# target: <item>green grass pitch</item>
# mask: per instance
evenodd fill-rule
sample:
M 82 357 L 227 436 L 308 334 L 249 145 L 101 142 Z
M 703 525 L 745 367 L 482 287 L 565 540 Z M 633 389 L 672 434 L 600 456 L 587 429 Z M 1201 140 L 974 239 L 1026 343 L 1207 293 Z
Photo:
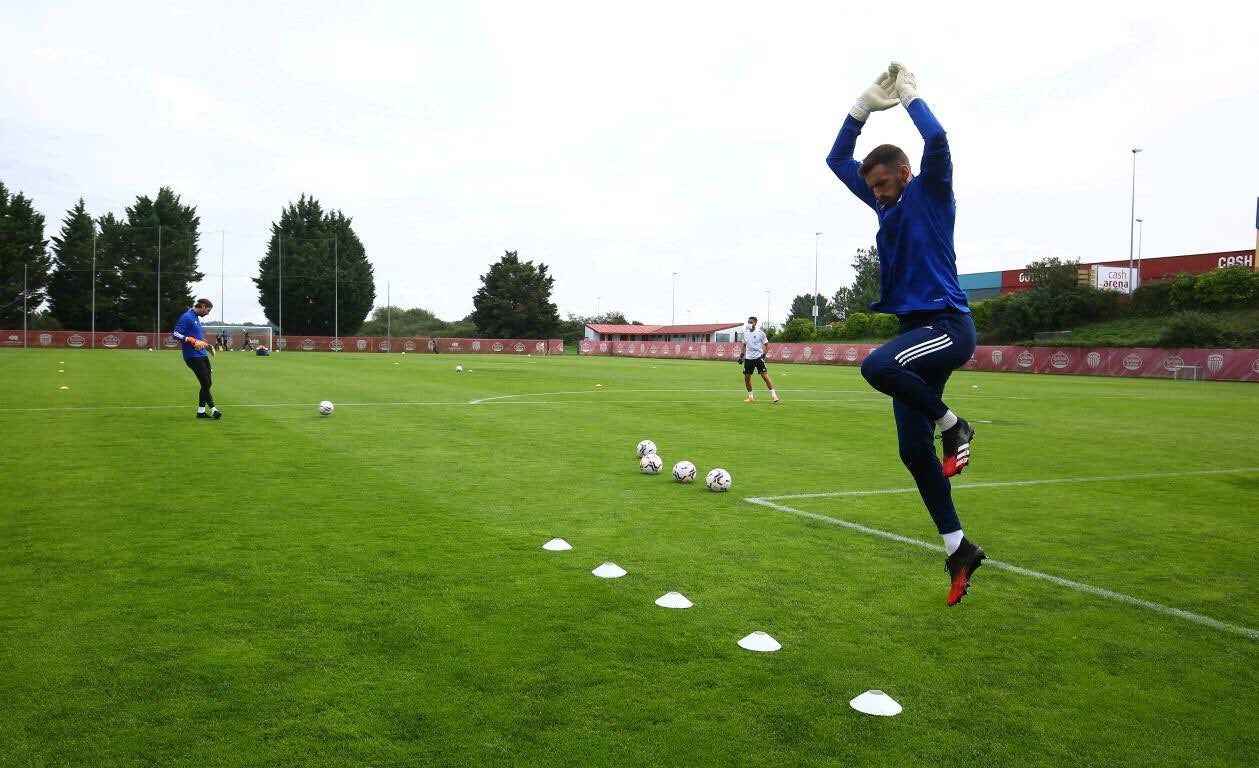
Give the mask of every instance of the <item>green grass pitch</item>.
M 8 766 L 918 766 L 1238 766 L 1259 764 L 1259 454 L 1259 386 L 1242 384 L 957 372 L 947 402 L 977 426 L 972 465 L 954 484 L 965 531 L 998 561 L 1152 603 L 1138 606 L 994 566 L 980 569 L 963 604 L 947 609 L 943 554 L 838 525 L 827 517 L 935 544 L 940 542 L 915 493 L 849 494 L 770 500 L 815 518 L 747 502 L 745 498 L 898 489 L 912 484 L 897 457 L 890 404 L 849 367 L 772 365 L 783 403 L 743 404 L 741 371 L 730 363 L 584 358 L 222 353 L 213 360 L 222 422 L 194 420 L 196 382 L 176 353 L 0 349 L 0 764 Z M 735 485 L 726 495 L 672 482 L 667 470 L 679 459 L 732 471 Z M 883 689 L 905 707 L 894 719 L 859 715 L 847 702 L 868 689 Z M 633 447 L 644 437 L 657 442 L 666 472 L 641 475 Z M 735 641 L 760 629 L 785 646 L 772 655 L 742 651 Z M 669 611 L 652 603 L 668 590 L 685 593 L 695 608 Z M 606 560 L 628 569 L 626 578 L 602 581 L 589 572 Z M 542 551 L 552 536 L 570 541 L 572 552 Z M 320 399 L 337 403 L 333 417 L 316 414 Z

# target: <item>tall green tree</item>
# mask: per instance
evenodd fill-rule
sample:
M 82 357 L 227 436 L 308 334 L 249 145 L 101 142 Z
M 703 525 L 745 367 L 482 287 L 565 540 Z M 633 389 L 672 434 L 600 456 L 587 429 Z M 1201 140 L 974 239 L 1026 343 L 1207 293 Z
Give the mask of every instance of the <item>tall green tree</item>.
M 205 276 L 195 269 L 199 252 L 199 220 L 194 207 L 183 204 L 171 188 L 162 187 L 156 197 L 139 196 L 134 205 L 126 209 L 126 226 L 110 231 L 108 261 L 117 267 L 117 291 L 113 300 L 118 323 L 123 329 L 140 331 L 156 328 L 159 335 L 169 331 L 193 302 L 191 286 Z M 98 258 L 101 250 L 101 243 L 98 237 Z
M 7 187 L 0 181 L 0 328 L 21 328 L 23 323 L 23 310 L 34 313 L 45 300 L 51 260 L 47 252 L 47 241 L 44 237 L 45 217 L 33 209 L 32 202 L 20 192 L 11 196 Z
M 813 321 L 813 306 L 814 296 L 809 294 L 795 296 L 790 307 L 787 322 L 797 318 L 808 320 L 811 325 Z M 835 318 L 830 301 L 823 295 L 817 293 L 816 297 L 818 306 L 818 325 L 824 325 L 834 322 Z
M 48 293 L 51 314 L 64 329 L 89 330 L 91 324 L 93 273 L 93 241 L 95 234 L 95 225 L 85 208 L 84 200 L 80 198 L 75 207 L 66 213 L 59 235 L 52 236 L 52 244 L 54 271 L 49 280 Z
M 95 326 L 98 331 L 123 331 L 128 329 L 120 310 L 120 299 L 123 289 L 121 273 L 121 255 L 126 249 L 130 234 L 128 224 L 111 212 L 97 218 L 98 230 L 96 268 L 96 309 Z
M 533 261 L 521 262 L 516 251 L 507 251 L 500 261 L 492 265 L 486 274 L 481 276 L 482 286 L 473 297 L 474 311 L 472 317 L 479 332 L 486 337 L 511 338 L 546 338 L 556 334 L 560 321 L 556 305 L 550 301 L 554 280 L 545 264 L 534 265 Z
M 880 298 L 880 271 L 877 247 L 872 245 L 869 249 L 858 249 L 851 264 L 855 277 L 853 284 L 838 290 L 832 298 L 832 306 L 837 319 L 842 320 L 855 313 L 868 313 L 870 304 Z
M 272 224 L 272 234 L 266 255 L 259 261 L 259 277 L 252 279 L 259 290 L 259 301 L 268 319 L 286 333 L 314 335 L 353 335 L 359 332 L 372 309 L 376 297 L 373 267 L 367 258 L 365 248 L 353 229 L 351 219 L 338 210 L 324 211 L 318 200 L 303 194 L 296 203 L 291 203 L 283 210 L 279 221 Z

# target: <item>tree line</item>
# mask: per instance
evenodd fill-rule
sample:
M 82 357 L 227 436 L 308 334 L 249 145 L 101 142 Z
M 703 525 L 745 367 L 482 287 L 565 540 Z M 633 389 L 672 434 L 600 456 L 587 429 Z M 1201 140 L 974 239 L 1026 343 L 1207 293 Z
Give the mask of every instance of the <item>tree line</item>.
M 34 327 L 108 331 L 168 330 L 194 301 L 192 286 L 206 276 L 197 269 L 201 240 L 200 221 L 195 206 L 184 203 L 174 190 L 163 186 L 154 197 L 140 195 L 122 216 L 111 212 L 93 217 L 81 199 L 65 214 L 59 231 L 49 239 L 45 237 L 45 218 L 22 192 L 13 193 L 0 181 L 0 328 L 18 328 L 33 312 Z M 314 335 L 380 334 L 541 338 L 572 333 L 573 320 L 561 321 L 551 297 L 554 281 L 546 264 L 522 261 L 516 251 L 508 251 L 481 276 L 482 285 L 473 298 L 474 311 L 463 319 L 446 323 L 425 309 L 373 308 L 376 296 L 373 266 L 349 216 L 339 210 L 325 210 L 317 199 L 305 194 L 285 207 L 270 227 L 270 236 L 253 281 L 267 321 L 284 332 Z M 585 326 L 578 323 L 577 339 Z

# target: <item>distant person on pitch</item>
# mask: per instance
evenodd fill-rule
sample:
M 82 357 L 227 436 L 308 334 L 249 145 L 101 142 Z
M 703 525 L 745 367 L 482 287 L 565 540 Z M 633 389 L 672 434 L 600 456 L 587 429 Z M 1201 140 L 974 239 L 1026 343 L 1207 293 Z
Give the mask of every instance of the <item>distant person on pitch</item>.
M 221 419 L 222 413 L 216 408 L 211 391 L 211 367 L 208 355 L 209 344 L 204 340 L 204 333 L 200 318 L 208 315 L 213 306 L 209 299 L 201 298 L 196 301 L 195 305 L 182 315 L 172 333 L 172 337 L 180 342 L 185 363 L 193 372 L 200 385 L 198 406 L 196 419 Z
M 951 372 L 968 362 L 976 347 L 976 329 L 957 275 L 954 242 L 956 208 L 952 184 L 952 160 L 945 132 L 917 91 L 915 75 L 895 61 L 859 97 L 846 118 L 827 159 L 828 166 L 850 191 L 876 213 L 879 224 L 876 240 L 880 262 L 880 299 L 870 305 L 873 310 L 899 316 L 899 335 L 871 353 L 862 364 L 862 374 L 873 388 L 892 397 L 901 460 L 913 477 L 923 500 L 944 541 L 950 588 L 945 604 L 956 605 L 967 592 L 971 576 L 986 557 L 984 550 L 966 539 L 951 497 L 950 478 L 968 466 L 973 429 L 941 399 Z M 859 163 L 853 155 L 857 139 L 871 112 L 889 109 L 902 104 L 925 142 L 919 175 L 914 176 L 906 152 L 888 143 L 876 147 Z M 933 434 L 938 427 L 943 444 L 943 463 L 937 458 Z
M 772 403 L 778 403 L 779 399 L 772 381 L 768 375 L 764 357 L 767 347 L 768 339 L 765 333 L 757 328 L 758 319 L 754 316 L 748 318 L 743 340 L 744 348 L 743 355 L 740 359 L 744 367 L 744 376 L 747 395 L 745 402 L 751 403 L 755 402 L 751 375 L 755 371 L 759 372 L 769 391 Z

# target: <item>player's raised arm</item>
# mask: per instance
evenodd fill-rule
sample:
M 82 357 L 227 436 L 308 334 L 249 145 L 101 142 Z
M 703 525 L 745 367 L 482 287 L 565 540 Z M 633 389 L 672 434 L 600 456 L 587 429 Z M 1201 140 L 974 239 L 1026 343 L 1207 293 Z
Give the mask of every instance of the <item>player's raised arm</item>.
M 894 92 L 895 77 L 889 72 L 883 72 L 876 79 L 856 100 L 843 124 L 827 158 L 827 164 L 839 179 L 859 198 L 873 209 L 877 210 L 877 199 L 859 173 L 860 164 L 853 155 L 857 138 L 865 122 L 873 111 L 882 111 L 895 106 L 900 102 Z
M 899 62 L 892 62 L 888 71 L 894 79 L 893 87 L 898 98 L 905 107 L 924 141 L 924 151 L 919 171 L 923 178 L 951 185 L 952 163 L 946 133 L 919 94 L 915 75 Z

